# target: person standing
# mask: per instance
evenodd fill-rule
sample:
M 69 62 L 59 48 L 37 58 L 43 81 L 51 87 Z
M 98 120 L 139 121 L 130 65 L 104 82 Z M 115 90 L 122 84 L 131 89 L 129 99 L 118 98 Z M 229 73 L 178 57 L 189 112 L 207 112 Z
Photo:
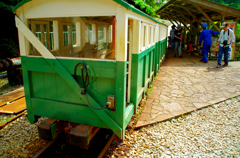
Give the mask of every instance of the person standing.
M 174 56 L 175 57 L 177 57 L 177 52 L 176 54 L 177 50 L 178 49 L 179 58 L 182 58 L 181 49 L 181 48 L 182 32 L 181 34 L 182 30 L 182 28 L 180 24 L 179 26 L 178 24 L 177 29 L 174 34 L 175 47 Z
M 220 35 L 217 45 L 220 43 L 218 57 L 218 65 L 216 66 L 217 68 L 221 67 L 221 62 L 223 54 L 224 56 L 224 65 L 222 66 L 228 66 L 228 52 L 231 45 L 231 48 L 233 48 L 233 43 L 234 45 L 235 39 L 234 33 L 230 28 L 229 30 L 228 25 L 227 23 L 223 23 L 222 29 L 223 28 L 220 34 Z
M 211 47 L 212 43 L 211 35 L 217 34 L 221 34 L 218 32 L 217 32 L 207 29 L 207 24 L 205 23 L 202 24 L 203 30 L 200 35 L 199 42 L 199 50 L 200 48 L 203 40 L 202 52 L 203 56 L 201 60 L 199 61 L 204 61 L 202 62 L 206 63 L 208 62 L 208 58 L 207 57 Z
M 171 48 L 173 51 L 175 43 L 174 38 L 174 34 L 176 30 L 175 31 L 175 27 L 176 26 L 172 25 L 172 29 L 170 30 L 171 44 Z

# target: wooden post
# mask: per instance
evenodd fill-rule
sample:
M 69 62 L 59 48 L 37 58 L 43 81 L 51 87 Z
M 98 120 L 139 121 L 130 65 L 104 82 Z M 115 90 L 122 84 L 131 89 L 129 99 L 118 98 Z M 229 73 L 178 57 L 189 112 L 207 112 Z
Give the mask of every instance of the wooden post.
M 115 16 L 113 16 L 112 19 L 112 56 L 116 57 L 115 56 Z
M 221 25 L 222 25 L 225 20 L 225 16 L 221 16 Z M 220 27 L 221 30 L 221 26 Z
M 217 30 L 218 31 L 220 32 L 220 29 L 216 26 L 212 20 L 203 10 L 203 9 L 196 5 L 194 6 L 203 14 L 206 19 L 207 17 L 207 19 Z
M 201 23 L 193 13 L 187 9 L 185 9 L 193 18 L 194 20 L 195 18 L 195 22 L 196 20 L 201 27 L 202 27 L 202 24 Z

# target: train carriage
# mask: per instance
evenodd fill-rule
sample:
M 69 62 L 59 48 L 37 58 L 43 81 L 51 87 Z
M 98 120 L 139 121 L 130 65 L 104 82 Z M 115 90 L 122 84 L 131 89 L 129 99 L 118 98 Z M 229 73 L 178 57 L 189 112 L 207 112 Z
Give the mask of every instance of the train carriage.
M 166 53 L 167 39 L 167 25 L 160 22 L 143 13 L 127 3 L 121 0 L 23 0 L 13 10 L 16 14 L 16 23 L 19 33 L 19 41 L 24 81 L 24 86 L 28 117 L 29 121 L 32 123 L 36 122 L 38 117 L 44 117 L 72 123 L 110 129 L 121 139 L 125 138 L 124 137 L 126 127 L 140 102 L 149 84 L 152 80 L 164 59 Z M 51 130 L 53 139 L 56 135 L 56 130 Z M 58 128 L 52 121 L 51 128 Z

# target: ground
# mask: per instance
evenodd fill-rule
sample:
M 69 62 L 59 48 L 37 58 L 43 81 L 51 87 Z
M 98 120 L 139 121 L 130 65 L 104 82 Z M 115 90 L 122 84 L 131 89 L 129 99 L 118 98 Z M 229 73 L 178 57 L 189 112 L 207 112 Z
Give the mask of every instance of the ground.
M 0 96 L 6 93 L 8 93 L 17 89 L 23 87 L 23 85 L 19 85 L 11 86 L 9 85 L 7 77 L 3 78 L 0 78 Z
M 137 122 L 140 118 L 140 115 L 147 103 L 152 100 L 151 104 L 159 102 L 151 99 L 151 94 L 158 93 L 156 89 L 162 87 L 161 81 L 164 76 L 163 71 L 168 75 L 169 81 L 177 80 L 176 76 L 172 76 L 170 75 L 181 70 L 176 71 L 176 65 L 175 68 L 170 68 L 159 72 L 159 76 L 155 78 L 155 82 L 150 86 L 150 90 L 146 93 L 146 98 L 141 101 L 141 104 L 138 109 L 138 113 L 133 117 L 126 130 L 126 137 L 122 143 L 118 143 L 114 141 L 106 153 L 105 157 L 179 157 L 240 157 L 240 97 L 231 97 L 224 101 L 219 102 L 198 110 L 197 109 L 187 114 L 182 115 L 157 123 L 136 129 L 134 128 Z M 44 146 L 48 143 L 46 141 L 39 139 L 38 132 L 36 124 L 30 124 L 26 115 L 9 124 L 0 130 L 0 157 L 31 157 Z M 6 93 L 22 86 L 10 87 L 5 79 L 1 79 L 1 92 Z M 203 63 L 197 63 L 202 66 L 196 73 L 200 77 L 202 72 L 206 78 L 210 76 L 208 74 L 216 73 L 211 69 L 211 72 L 201 71 L 207 67 Z M 179 60 L 183 66 L 180 69 L 187 74 L 189 70 L 189 66 L 184 65 L 187 62 L 181 62 L 181 59 L 175 58 L 175 61 Z M 240 81 L 239 77 L 230 77 L 237 85 Z M 202 83 L 208 81 L 207 80 L 197 80 L 196 82 Z M 223 78 L 217 78 L 221 84 L 223 82 Z M 218 73 L 222 73 L 223 69 L 217 69 Z M 168 96 L 176 97 L 171 92 Z M 230 75 L 231 71 L 227 71 L 227 77 Z M 185 83 L 185 79 L 183 78 L 181 83 Z M 228 84 L 229 86 L 233 86 L 233 82 Z M 221 89 L 220 86 L 214 93 Z M 162 91 L 159 91 L 159 98 L 160 96 Z M 167 88 L 162 89 L 166 92 Z M 223 70 L 227 70 L 230 68 L 225 68 Z M 200 93 L 204 95 L 208 93 Z M 206 87 L 206 89 L 211 88 L 211 87 Z M 171 84 L 167 85 L 171 87 Z M 210 82 L 215 82 L 214 80 Z M 196 91 L 201 91 L 201 89 Z

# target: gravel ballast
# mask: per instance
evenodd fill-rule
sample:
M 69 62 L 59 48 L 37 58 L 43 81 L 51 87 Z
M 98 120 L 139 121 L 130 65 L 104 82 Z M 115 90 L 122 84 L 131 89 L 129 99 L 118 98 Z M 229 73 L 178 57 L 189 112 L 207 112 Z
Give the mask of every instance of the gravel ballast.
M 131 157 L 240 157 L 240 97 L 236 97 L 191 113 L 184 116 L 138 129 L 130 134 L 127 134 L 123 144 L 118 144 L 116 149 L 113 151 L 108 150 L 104 157 L 114 157 L 117 155 L 109 153 L 117 153 L 118 156 Z M 46 145 L 47 141 L 39 139 L 36 124 L 30 124 L 25 115 L 0 130 L 0 157 L 30 157 Z
M 131 135 L 127 135 L 124 143 L 132 146 L 128 152 L 123 155 L 130 157 L 186 157 L 240 157 L 240 97 L 236 97 L 194 112 L 185 116 L 148 126 L 135 131 Z

